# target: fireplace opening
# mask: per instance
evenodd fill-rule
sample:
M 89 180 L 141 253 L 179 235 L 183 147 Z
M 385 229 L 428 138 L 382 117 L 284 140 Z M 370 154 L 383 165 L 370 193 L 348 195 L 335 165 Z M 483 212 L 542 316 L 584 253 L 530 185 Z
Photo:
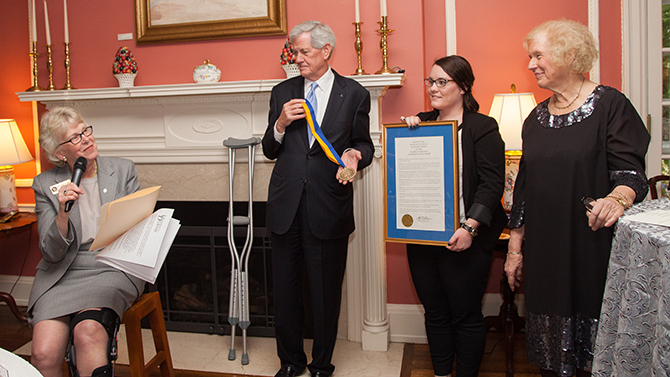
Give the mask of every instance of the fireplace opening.
M 219 334 L 230 334 L 230 326 L 228 322 L 231 273 L 231 257 L 228 246 L 227 229 L 228 202 L 195 202 L 159 201 L 156 208 L 174 208 L 174 218 L 179 219 L 181 226 L 156 282 L 155 287 L 160 293 L 167 330 L 174 331 Z M 248 268 L 250 325 L 247 335 L 254 336 L 274 336 L 274 324 L 270 234 L 265 227 L 265 202 L 255 202 L 253 215 L 254 225 L 254 238 Z M 240 252 L 246 239 L 246 226 L 235 229 L 235 244 Z M 234 215 L 246 215 L 248 202 L 234 202 Z

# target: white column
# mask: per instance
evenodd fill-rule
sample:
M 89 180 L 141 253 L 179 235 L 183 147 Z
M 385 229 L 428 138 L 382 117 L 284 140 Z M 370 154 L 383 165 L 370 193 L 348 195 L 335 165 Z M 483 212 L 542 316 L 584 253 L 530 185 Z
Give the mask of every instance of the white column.
M 383 171 L 381 136 L 381 99 L 385 93 L 386 88 L 368 88 L 371 94 L 371 135 L 375 144 L 375 156 L 371 165 L 363 171 L 355 187 L 354 209 L 357 229 L 350 240 L 347 273 L 348 301 L 349 311 L 348 323 L 349 329 L 349 339 L 353 341 L 362 341 L 362 350 L 388 351 L 390 339 L 389 324 L 386 299 L 386 259 L 383 226 L 385 213 L 384 207 Z

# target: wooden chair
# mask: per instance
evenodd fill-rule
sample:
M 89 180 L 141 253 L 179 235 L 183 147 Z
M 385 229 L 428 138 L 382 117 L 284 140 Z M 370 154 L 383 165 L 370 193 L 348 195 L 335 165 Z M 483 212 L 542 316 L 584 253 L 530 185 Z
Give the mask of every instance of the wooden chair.
M 651 199 L 658 199 L 658 192 L 657 183 L 663 181 L 670 181 L 670 176 L 666 175 L 658 175 L 648 179 L 649 189 L 650 187 L 650 193 Z
M 125 326 L 131 376 L 134 377 L 147 377 L 159 367 L 162 377 L 175 377 L 163 315 L 159 292 L 144 293 L 124 314 L 122 322 Z M 146 365 L 144 359 L 144 354 L 141 327 L 141 319 L 148 317 L 156 350 L 156 354 Z

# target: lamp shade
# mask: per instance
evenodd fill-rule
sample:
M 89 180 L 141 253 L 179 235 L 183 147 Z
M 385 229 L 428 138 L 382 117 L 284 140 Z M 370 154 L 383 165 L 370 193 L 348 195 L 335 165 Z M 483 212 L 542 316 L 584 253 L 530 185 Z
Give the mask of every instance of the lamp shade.
M 0 165 L 12 165 L 32 161 L 33 157 L 29 151 L 25 142 L 22 137 L 15 120 L 11 119 L 0 119 Z
M 535 108 L 536 104 L 535 98 L 532 93 L 509 93 L 505 94 L 495 94 L 489 115 L 498 122 L 502 137 L 505 143 L 506 150 L 521 150 L 522 146 L 521 133 L 523 122 L 530 112 Z

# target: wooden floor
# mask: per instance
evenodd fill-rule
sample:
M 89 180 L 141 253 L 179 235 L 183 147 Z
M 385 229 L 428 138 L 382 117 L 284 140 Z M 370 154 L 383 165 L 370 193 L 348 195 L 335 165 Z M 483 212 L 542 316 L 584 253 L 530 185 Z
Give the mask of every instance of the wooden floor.
M 18 321 L 11 313 L 7 305 L 1 304 L 0 309 L 0 348 L 12 351 L 20 347 L 31 340 L 32 333 L 27 324 Z M 404 353 L 400 377 L 434 377 L 427 344 L 405 344 Z M 480 369 L 479 377 L 505 377 L 505 354 L 503 338 L 503 334 L 493 331 L 488 333 L 486 351 Z M 528 364 L 526 360 L 523 334 L 515 334 L 514 362 L 514 377 L 540 377 L 539 369 Z M 175 370 L 176 377 L 236 377 L 236 375 L 217 373 L 199 372 Z M 116 365 L 116 377 L 130 377 L 128 365 Z M 156 373 L 152 376 L 158 377 L 160 373 Z

